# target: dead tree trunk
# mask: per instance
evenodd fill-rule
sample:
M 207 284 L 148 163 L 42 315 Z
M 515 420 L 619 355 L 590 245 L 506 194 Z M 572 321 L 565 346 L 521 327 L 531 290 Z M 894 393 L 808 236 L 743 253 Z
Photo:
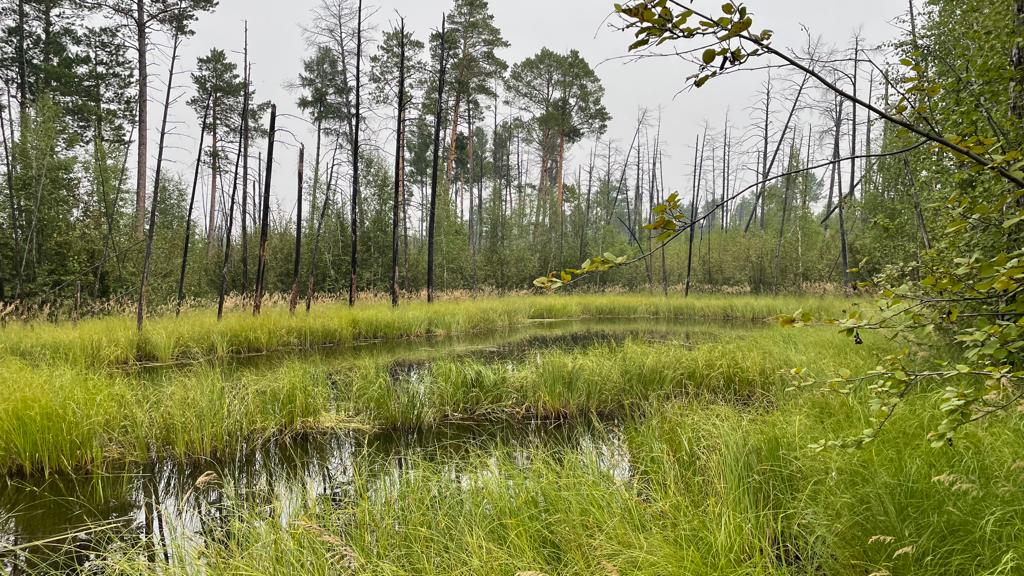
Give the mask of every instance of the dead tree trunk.
M 781 221 L 777 243 L 775 258 L 775 282 L 777 288 L 780 284 L 781 270 L 781 258 L 784 241 L 790 202 L 790 195 L 792 184 L 792 176 L 785 176 L 783 187 L 784 188 Z M 793 155 L 797 151 L 796 136 L 794 132 L 790 149 L 790 160 L 787 167 L 787 172 L 792 172 L 795 168 Z
M 855 103 L 851 105 L 851 134 L 850 173 L 848 197 L 852 201 L 855 197 L 855 190 L 857 182 L 856 177 L 858 136 L 857 119 L 857 106 Z M 852 76 L 852 92 L 855 99 L 858 95 L 859 44 L 859 37 L 855 41 L 854 64 Z
M 339 142 L 336 142 L 331 164 L 328 170 L 328 176 L 326 184 L 324 198 L 322 202 L 319 218 L 317 221 L 317 225 L 313 248 L 311 256 L 309 277 L 308 281 L 306 303 L 306 313 L 310 312 L 315 293 L 316 282 L 315 280 L 317 272 L 320 247 L 323 226 L 328 212 L 331 201 L 336 159 Z
M 661 251 L 661 260 L 662 268 L 661 272 L 662 280 L 663 295 L 667 297 L 669 292 L 669 285 L 667 259 L 667 251 L 664 247 Z M 666 191 L 664 175 L 664 163 L 663 152 L 659 150 L 659 156 L 658 160 L 660 165 L 660 176 L 661 184 L 660 188 L 661 196 L 659 201 L 663 203 L 666 199 L 665 194 Z
M 299 294 L 300 290 L 299 285 L 299 280 L 301 265 L 302 241 L 304 167 L 305 158 L 304 145 L 300 145 L 298 162 L 297 189 L 296 227 L 291 296 L 289 302 L 289 312 L 294 315 L 298 302 Z
M 222 319 L 228 284 L 230 258 L 235 206 L 239 181 L 239 169 L 243 146 L 242 138 L 240 138 L 236 154 L 227 218 L 225 230 L 224 251 L 221 269 L 221 280 L 219 289 L 217 317 L 219 323 Z M 243 114 L 247 113 L 247 101 L 243 108 Z M 244 122 L 240 128 L 240 132 L 245 130 Z M 246 184 L 243 180 L 243 189 Z
M 435 256 L 434 252 L 436 217 L 436 206 L 438 189 L 440 145 L 442 128 L 445 79 L 447 68 L 446 33 L 445 21 L 443 17 L 440 37 L 438 89 L 435 117 L 432 164 L 432 173 L 428 222 L 427 286 L 427 293 L 428 303 L 434 301 L 434 278 Z
M 277 111 L 276 104 L 271 104 L 270 121 L 268 140 L 268 151 L 266 163 L 266 174 L 263 191 L 263 199 L 261 213 L 260 237 L 257 272 L 253 310 L 254 317 L 260 315 L 262 308 L 262 300 L 264 295 L 267 261 L 267 244 L 269 232 L 269 221 L 271 186 L 272 181 L 274 146 L 275 142 Z
M 145 298 L 156 225 L 156 218 L 161 180 L 161 174 L 167 129 L 168 112 L 172 101 L 172 94 L 176 60 L 180 42 L 179 35 L 175 33 L 172 43 L 172 52 L 170 61 L 164 105 L 161 123 L 154 182 L 153 197 L 149 217 L 149 225 L 137 304 L 137 330 L 141 332 L 143 328 L 145 309 Z M 139 0 L 140 7 L 143 0 Z
M 587 251 L 587 239 L 592 207 L 592 201 L 593 179 L 595 167 L 596 151 L 596 147 L 592 151 L 588 168 L 588 177 L 585 201 L 585 208 L 582 217 L 582 221 L 580 229 L 580 248 L 579 255 L 580 261 L 585 260 Z
M 208 207 L 207 240 L 207 256 L 212 257 L 214 251 L 217 225 L 216 215 L 217 211 L 217 203 L 219 171 L 219 154 L 218 131 L 217 98 L 215 94 L 213 101 L 212 108 L 212 137 L 211 160 L 211 176 L 210 199 Z
M 355 98 L 355 108 L 352 153 L 353 157 L 353 181 L 351 211 L 351 239 L 349 301 L 350 308 L 355 305 L 357 297 L 358 253 L 359 212 L 360 180 L 360 135 L 361 113 L 361 84 L 362 36 L 363 28 L 362 13 L 363 1 L 359 0 L 357 12 L 356 69 Z
M 177 292 L 176 316 L 180 316 L 182 304 L 185 296 L 184 285 L 187 269 L 188 257 L 192 233 L 193 215 L 202 158 L 204 139 L 209 118 L 212 95 L 206 103 L 202 125 L 193 181 L 186 218 L 183 248 Z
M 399 67 L 396 141 L 395 172 L 392 229 L 392 254 L 391 277 L 390 285 L 392 306 L 397 308 L 399 304 L 399 288 L 398 284 L 399 266 L 399 255 L 400 223 L 404 174 L 403 160 L 404 156 L 405 108 L 405 74 L 406 40 L 405 24 L 403 19 L 400 24 Z
M 749 218 L 743 233 L 748 232 L 760 201 L 760 215 L 762 232 L 764 228 L 764 211 L 766 198 L 768 175 L 773 169 L 779 153 L 783 145 L 790 126 L 798 108 L 802 95 L 810 76 L 805 74 L 792 105 L 776 145 L 770 161 L 767 161 L 767 139 L 765 144 L 761 159 L 761 173 L 758 180 L 763 182 L 755 198 L 754 209 Z M 764 134 L 766 139 L 768 134 L 766 122 Z
M 688 247 L 687 270 L 684 296 L 688 297 L 690 293 L 691 283 L 693 252 L 693 247 L 696 232 L 695 223 L 697 215 L 697 208 L 700 196 L 700 183 L 702 178 L 702 174 L 704 155 L 704 146 L 699 138 L 695 144 L 694 180 L 693 189 Z M 703 139 L 706 143 L 706 131 Z
M 249 287 L 248 211 L 249 155 L 250 133 L 250 118 L 247 110 L 243 115 L 242 145 L 242 193 L 240 205 L 241 209 L 241 238 L 242 293 L 247 295 Z M 245 27 L 245 46 L 243 56 L 243 61 L 245 77 L 245 91 L 243 109 L 248 110 L 251 90 L 251 66 L 248 61 L 248 28 L 246 20 Z

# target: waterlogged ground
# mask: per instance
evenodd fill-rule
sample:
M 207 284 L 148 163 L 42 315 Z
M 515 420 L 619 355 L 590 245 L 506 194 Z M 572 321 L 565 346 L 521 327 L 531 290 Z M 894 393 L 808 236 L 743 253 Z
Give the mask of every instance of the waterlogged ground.
M 0 330 L 0 563 L 9 574 L 242 575 L 262 574 L 483 575 L 507 576 L 712 574 L 754 576 L 961 574 L 993 576 L 1024 573 L 1024 414 L 1008 413 L 973 425 L 952 445 L 934 450 L 926 438 L 937 422 L 941 398 L 925 389 L 907 400 L 878 440 L 855 452 L 814 451 L 810 445 L 863 432 L 873 416 L 862 391 L 839 395 L 824 385 L 794 390 L 792 368 L 826 381 L 841 370 L 861 375 L 906 344 L 867 332 L 859 344 L 829 326 L 783 329 L 772 318 L 801 309 L 820 317 L 843 314 L 852 303 L 829 299 L 733 298 L 660 299 L 643 296 L 572 296 L 407 306 L 396 313 L 385 307 L 325 307 L 321 314 L 293 317 L 273 310 L 263 317 L 157 319 L 142 336 L 117 319 L 85 321 L 79 327 L 30 325 Z M 935 349 L 914 349 L 913 362 L 937 361 Z
M 353 498 L 357 477 L 362 485 L 386 491 L 410 476 L 425 462 L 441 466 L 455 485 L 494 471 L 483 465 L 496 453 L 526 465 L 534 454 L 591 459 L 614 476 L 629 479 L 629 454 L 615 417 L 589 418 L 542 417 L 511 421 L 461 423 L 454 420 L 411 430 L 356 429 L 332 433 L 303 433 L 230 447 L 230 455 L 185 459 L 164 456 L 145 463 L 111 464 L 105 470 L 35 476 L 9 475 L 0 483 L 0 537 L 5 548 L 2 561 L 9 572 L 75 572 L 118 551 L 132 550 L 155 561 L 170 559 L 170 550 L 197 549 L 222 539 L 232 510 L 255 509 L 284 525 L 301 517 L 303 512 L 324 501 L 340 507 Z M 502 366 L 525 362 L 549 354 L 648 342 L 690 348 L 720 339 L 730 331 L 760 325 L 749 322 L 721 322 L 719 326 L 652 318 L 638 319 L 623 319 L 534 321 L 523 327 L 449 336 L 360 343 L 317 350 L 315 362 L 328 367 L 323 384 L 339 397 L 346 393 L 345 370 L 352 365 L 368 359 L 388 365 L 389 384 L 406 395 L 422 396 L 430 385 L 429 369 L 438 359 L 475 361 Z M 194 370 L 217 371 L 226 381 L 285 362 L 304 361 L 310 353 L 279 352 L 210 360 L 136 366 L 125 370 L 139 385 L 160 386 Z
M 170 561 L 171 550 L 178 554 L 216 545 L 227 537 L 232 514 L 244 509 L 284 525 L 301 520 L 303 512 L 317 506 L 349 507 L 360 489 L 388 492 L 417 474 L 417 468 L 425 464 L 439 466 L 455 485 L 495 472 L 487 463 L 493 452 L 526 465 L 539 450 L 549 457 L 593 459 L 610 473 L 627 481 L 630 473 L 629 453 L 612 423 L 532 422 L 519 426 L 478 427 L 449 425 L 433 430 L 406 434 L 353 432 L 313 438 L 297 438 L 255 446 L 234 458 L 187 461 L 166 460 L 129 466 L 101 474 L 78 476 L 61 475 L 43 479 L 6 479 L 0 504 L 3 510 L 3 543 L 10 548 L 4 560 L 7 570 L 15 573 L 17 565 L 31 572 L 75 573 L 114 553 L 141 554 L 154 561 Z

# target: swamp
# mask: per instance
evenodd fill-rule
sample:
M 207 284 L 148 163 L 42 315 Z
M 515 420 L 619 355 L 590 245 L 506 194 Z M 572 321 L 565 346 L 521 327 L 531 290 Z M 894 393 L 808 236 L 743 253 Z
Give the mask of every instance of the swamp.
M 0 0 L 0 571 L 15 576 L 1008 576 L 1024 574 L 1024 0 L 558 0 Z

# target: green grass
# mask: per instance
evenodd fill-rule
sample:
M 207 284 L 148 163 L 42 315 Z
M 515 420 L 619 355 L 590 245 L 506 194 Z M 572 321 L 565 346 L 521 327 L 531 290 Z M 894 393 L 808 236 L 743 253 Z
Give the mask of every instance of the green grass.
M 91 373 L 85 369 L 32 367 L 25 360 L 5 360 L 0 367 L 0 388 L 8 391 L 0 399 L 0 468 L 25 474 L 58 472 L 100 467 L 106 462 L 145 459 L 155 454 L 187 458 L 226 452 L 274 436 L 357 427 L 407 429 L 465 420 L 484 422 L 594 414 L 619 415 L 641 412 L 659 404 L 683 399 L 754 405 L 770 403 L 791 380 L 786 371 L 799 365 L 826 371 L 869 366 L 875 354 L 886 346 L 880 337 L 858 348 L 829 328 L 789 330 L 769 326 L 764 328 L 722 328 L 727 338 L 694 348 L 670 342 L 649 343 L 636 340 L 569 350 L 553 350 L 498 364 L 465 356 L 426 363 L 416 379 L 391 377 L 393 358 L 377 355 L 350 363 L 312 355 L 287 360 L 272 366 L 235 369 L 203 365 L 148 374 Z
M 320 304 L 311 314 L 289 315 L 286 308 L 275 307 L 256 318 L 244 312 L 231 313 L 219 324 L 211 311 L 188 311 L 181 318 L 161 317 L 148 320 L 143 334 L 136 331 L 133 320 L 114 317 L 84 320 L 76 325 L 33 322 L 0 327 L 0 357 L 14 357 L 48 365 L 63 364 L 108 369 L 140 363 L 173 363 L 297 349 L 306 350 L 376 340 L 398 340 L 433 335 L 454 334 L 521 326 L 532 320 L 577 318 L 656 317 L 683 320 L 760 320 L 803 309 L 822 315 L 835 314 L 850 303 L 836 298 L 789 297 L 713 296 L 689 298 L 664 298 L 647 295 L 597 295 L 593 296 L 543 296 L 436 303 L 411 302 L 394 311 L 388 304 L 372 304 L 351 309 L 343 303 Z
M 220 326 L 197 317 L 157 320 L 144 337 L 148 352 L 138 356 L 130 327 L 119 333 L 114 320 L 83 322 L 80 342 L 69 325 L 8 327 L 0 365 L 0 466 L 9 474 L 56 474 L 165 455 L 182 459 L 241 451 L 271 437 L 358 427 L 421 432 L 454 421 L 515 427 L 539 416 L 598 423 L 592 439 L 559 447 L 477 442 L 438 454 L 407 453 L 398 472 L 381 452 L 356 455 L 345 501 L 321 501 L 283 525 L 273 508 L 227 508 L 214 545 L 174 547 L 172 565 L 152 564 L 128 542 L 99 562 L 104 572 L 114 574 L 221 574 L 522 575 L 720 574 L 752 576 L 937 574 L 1008 575 L 1024 571 L 1024 416 L 1011 412 L 968 428 L 951 448 L 932 449 L 925 438 L 940 417 L 934 395 L 913 396 L 877 441 L 856 452 L 814 452 L 811 443 L 858 433 L 870 424 L 863 399 L 810 390 L 788 391 L 790 368 L 803 366 L 822 376 L 842 368 L 861 372 L 896 346 L 877 333 L 858 346 L 827 327 L 795 329 L 720 323 L 764 318 L 802 308 L 821 314 L 845 306 L 837 300 L 726 298 L 667 300 L 637 296 L 602 296 L 408 306 L 397 312 L 378 306 L 352 311 L 335 306 L 307 319 L 276 311 L 258 320 L 237 316 Z M 537 319 L 626 316 L 706 321 L 714 336 L 690 346 L 667 335 L 656 340 L 592 341 L 581 347 L 472 352 L 375 353 L 345 358 L 308 351 L 255 364 L 203 363 L 133 371 L 116 369 L 140 358 L 166 362 L 249 353 L 515 326 Z M 87 354 L 105 342 L 114 346 L 99 360 Z M 40 349 L 27 346 L 34 333 Z
M 194 550 L 178 549 L 171 567 L 149 565 L 128 554 L 110 559 L 115 573 L 187 574 L 201 564 L 206 574 L 335 574 L 345 565 L 359 574 L 486 575 L 542 574 L 577 575 L 609 574 L 836 575 L 897 574 L 981 575 L 1016 574 L 1024 567 L 1024 476 L 1020 461 L 1021 418 L 1013 416 L 988 421 L 971 430 L 954 449 L 931 449 L 925 438 L 935 406 L 925 399 L 915 401 L 878 442 L 858 452 L 814 452 L 806 446 L 823 435 L 850 433 L 864 425 L 865 413 L 847 397 L 802 395 L 765 412 L 732 406 L 683 402 L 660 407 L 646 417 L 600 433 L 593 447 L 567 451 L 490 448 L 443 461 L 411 458 L 402 477 L 386 481 L 366 473 L 373 463 L 358 467 L 350 498 L 338 506 L 325 503 L 284 526 L 257 511 L 233 510 L 221 545 Z
M 350 365 L 337 374 L 341 412 L 372 425 L 396 428 L 426 426 L 436 422 L 532 417 L 566 417 L 590 414 L 624 414 L 641 412 L 655 405 L 682 400 L 762 406 L 773 402 L 793 380 L 788 371 L 799 366 L 822 372 L 871 368 L 878 354 L 891 347 L 882 337 L 872 337 L 866 346 L 857 347 L 830 328 L 788 330 L 769 326 L 764 328 L 719 328 L 718 341 L 689 346 L 672 342 L 649 342 L 634 338 L 622 344 L 601 344 L 581 350 L 552 350 L 505 362 L 468 358 L 441 359 L 424 364 L 413 372 L 413 377 L 391 378 L 392 365 L 388 360 L 372 359 Z

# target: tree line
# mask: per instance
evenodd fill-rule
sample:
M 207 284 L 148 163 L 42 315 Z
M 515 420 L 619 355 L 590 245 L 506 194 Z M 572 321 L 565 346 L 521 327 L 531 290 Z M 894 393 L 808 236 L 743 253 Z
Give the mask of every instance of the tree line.
M 321 0 L 303 30 L 309 49 L 290 85 L 303 119 L 282 118 L 253 89 L 254 68 L 245 45 L 213 48 L 192 66 L 178 62 L 177 49 L 202 15 L 217 8 L 214 0 L 6 0 L 0 7 L 5 39 L 0 55 L 4 192 L 0 197 L 0 300 L 35 305 L 128 301 L 178 307 L 192 299 L 240 302 L 257 310 L 264 294 L 288 294 L 291 307 L 312 306 L 317 295 L 344 295 L 354 304 L 363 292 L 403 293 L 526 288 L 539 273 L 576 266 L 592 254 L 645 253 L 657 242 L 659 209 L 676 192 L 680 212 L 699 222 L 681 240 L 644 259 L 641 274 L 616 269 L 582 286 L 672 290 L 801 290 L 813 285 L 854 285 L 856 275 L 912 266 L 929 255 L 935 231 L 945 226 L 944 191 L 920 176 L 945 169 L 933 150 L 867 111 L 808 81 L 807 73 L 768 65 L 760 92 L 747 110 L 733 111 L 697 135 L 689 158 L 669 158 L 666 143 L 695 137 L 664 131 L 658 109 L 639 109 L 632 139 L 615 142 L 606 132 L 611 116 L 600 77 L 579 52 L 543 50 L 519 63 L 502 58 L 508 45 L 485 0 L 456 0 L 431 31 L 413 31 L 399 18 L 387 22 L 359 0 Z M 867 46 L 857 37 L 837 47 L 810 41 L 799 53 L 832 83 L 887 111 L 906 105 L 905 62 L 958 89 L 920 97 L 934 109 L 932 122 L 958 127 L 973 123 L 1011 133 L 1008 92 L 976 75 L 1008 73 L 994 63 L 1009 51 L 1011 18 L 1004 36 L 961 30 L 950 38 L 950 23 L 999 11 L 988 3 L 908 2 L 906 35 L 882 46 Z M 171 110 L 181 93 L 201 133 L 187 174 L 164 167 Z M 686 190 L 668 190 L 665 173 L 688 173 Z M 294 175 L 296 204 L 272 197 Z M 970 75 L 942 60 L 954 53 L 977 69 Z M 965 49 L 968 40 L 995 44 L 983 54 Z M 161 125 L 149 126 L 151 100 L 161 111 Z M 702 51 L 693 57 L 710 65 L 723 55 Z M 984 103 L 959 115 L 951 111 L 966 101 Z

